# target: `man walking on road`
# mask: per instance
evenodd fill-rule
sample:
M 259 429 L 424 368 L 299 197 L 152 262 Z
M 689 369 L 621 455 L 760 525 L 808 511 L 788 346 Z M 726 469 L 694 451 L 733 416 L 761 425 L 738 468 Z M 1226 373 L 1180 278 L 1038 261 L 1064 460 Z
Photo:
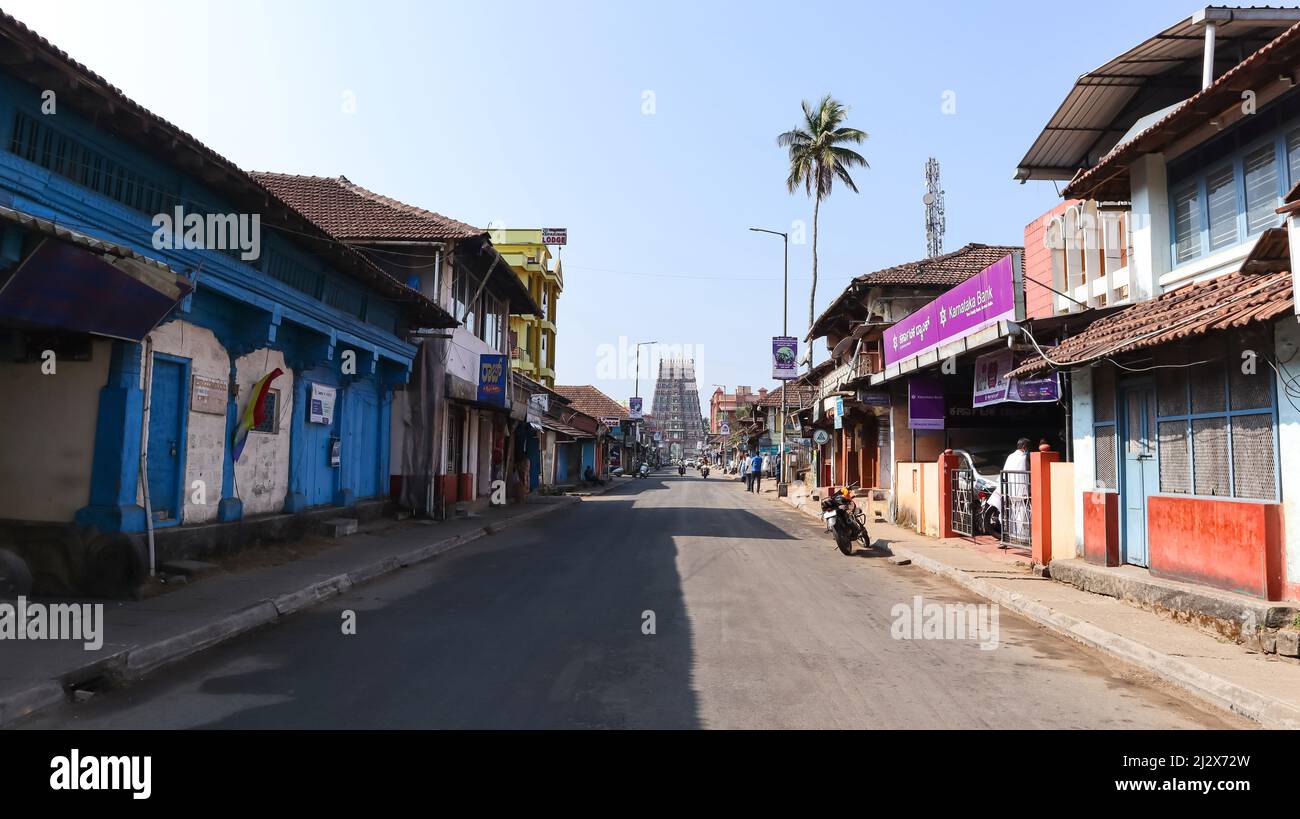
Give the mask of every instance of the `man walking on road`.
M 752 477 L 752 491 L 756 493 L 761 493 L 761 488 L 763 457 L 756 452 L 750 461 L 750 473 Z

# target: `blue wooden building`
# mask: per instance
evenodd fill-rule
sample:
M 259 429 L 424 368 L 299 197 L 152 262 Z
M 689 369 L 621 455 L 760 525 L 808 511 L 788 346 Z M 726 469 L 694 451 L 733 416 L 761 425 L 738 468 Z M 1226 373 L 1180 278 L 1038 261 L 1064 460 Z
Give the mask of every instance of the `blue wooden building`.
M 458 323 L 432 300 L 393 278 L 289 206 L 241 169 L 143 108 L 12 18 L 0 15 L 0 49 L 10 56 L 0 68 L 0 396 L 0 583 L 22 586 L 24 564 L 38 585 L 98 588 L 97 577 L 140 573 L 144 544 L 169 529 L 206 526 L 222 544 L 230 541 L 230 522 L 354 503 L 388 494 L 391 391 L 408 380 L 416 350 L 408 338 L 410 328 L 452 328 Z M 264 421 L 250 433 L 238 462 L 231 442 L 258 380 L 278 369 L 268 391 Z

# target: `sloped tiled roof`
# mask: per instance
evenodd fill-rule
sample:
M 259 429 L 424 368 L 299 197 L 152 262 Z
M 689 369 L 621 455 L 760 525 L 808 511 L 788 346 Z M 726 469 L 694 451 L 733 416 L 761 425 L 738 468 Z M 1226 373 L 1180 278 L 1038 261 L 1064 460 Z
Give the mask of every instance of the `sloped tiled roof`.
M 1274 228 L 1264 232 L 1240 271 L 1197 284 L 1190 285 L 1138 304 L 1096 321 L 1080 334 L 1071 337 L 1013 371 L 1010 376 L 1020 376 L 1042 371 L 1052 366 L 1076 366 L 1115 355 L 1148 348 L 1187 337 L 1268 320 L 1293 312 L 1293 295 L 1288 250 L 1285 228 Z
M 569 401 L 571 406 L 584 414 L 597 419 L 608 417 L 616 417 L 620 419 L 629 419 L 629 414 L 627 409 L 593 386 L 589 385 L 556 385 L 553 389 Z
M 487 235 L 486 231 L 448 217 L 378 194 L 352 182 L 343 176 L 335 177 L 305 176 L 255 171 L 252 176 L 278 197 L 287 202 L 333 236 L 346 240 L 433 241 L 463 239 Z
M 878 286 L 900 286 L 949 288 L 959 284 L 1014 252 L 1023 251 L 1023 247 L 970 243 L 957 250 L 934 257 L 904 263 L 858 276 L 850 284 L 828 307 L 812 326 L 808 339 L 816 338 L 825 333 L 836 314 L 861 294 L 865 289 Z
M 797 409 L 811 405 L 817 396 L 818 390 L 817 386 L 792 382 L 788 385 L 784 384 L 768 393 L 756 403 L 761 407 L 780 406 L 782 393 L 788 389 L 787 398 L 787 409 Z

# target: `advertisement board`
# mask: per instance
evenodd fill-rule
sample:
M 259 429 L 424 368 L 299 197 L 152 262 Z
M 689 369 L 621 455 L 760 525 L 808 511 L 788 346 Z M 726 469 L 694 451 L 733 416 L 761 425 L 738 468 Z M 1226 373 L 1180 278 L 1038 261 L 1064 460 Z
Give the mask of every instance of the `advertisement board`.
M 1012 254 L 995 263 L 893 325 L 884 332 L 884 364 L 889 366 L 975 333 L 1001 321 L 1017 321 L 1019 311 L 1017 295 L 1020 279 L 1020 254 Z

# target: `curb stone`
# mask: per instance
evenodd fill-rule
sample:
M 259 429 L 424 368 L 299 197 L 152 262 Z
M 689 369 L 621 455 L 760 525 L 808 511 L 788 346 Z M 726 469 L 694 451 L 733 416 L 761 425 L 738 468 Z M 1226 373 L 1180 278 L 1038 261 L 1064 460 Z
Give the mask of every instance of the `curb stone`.
M 980 596 L 998 603 L 1055 633 L 1120 659 L 1158 676 L 1212 705 L 1250 719 L 1266 728 L 1300 730 L 1300 708 L 1229 681 L 1128 638 L 1029 599 L 1018 593 L 998 587 L 965 572 L 903 547 L 891 544 L 889 548 L 892 553 L 933 574 L 947 578 Z
M 133 681 L 253 630 L 347 592 L 354 586 L 394 573 L 510 527 L 580 503 L 583 498 L 566 495 L 566 502 L 551 503 L 509 519 L 445 538 L 402 554 L 385 559 L 252 605 L 186 632 L 124 651 L 118 659 L 119 677 Z M 106 658 L 100 658 L 65 672 L 57 678 L 41 682 L 7 697 L 0 697 L 0 729 L 16 722 L 67 701 L 65 686 L 87 677 L 95 668 L 104 666 Z

